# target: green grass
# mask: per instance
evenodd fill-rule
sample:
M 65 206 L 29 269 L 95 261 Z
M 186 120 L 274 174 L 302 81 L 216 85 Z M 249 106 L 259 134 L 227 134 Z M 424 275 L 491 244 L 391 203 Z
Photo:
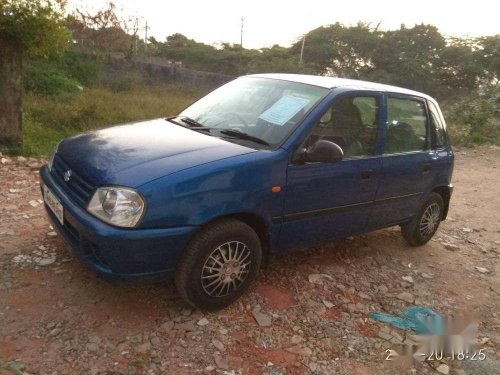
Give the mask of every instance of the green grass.
M 78 93 L 69 93 L 51 97 L 40 96 L 33 94 L 25 94 L 24 101 L 23 146 L 10 150 L 12 154 L 35 156 L 48 156 L 59 141 L 66 137 L 85 131 L 128 122 L 157 118 L 175 114 L 203 95 L 204 91 L 174 87 L 145 87 L 127 91 L 112 91 L 106 88 L 90 88 Z

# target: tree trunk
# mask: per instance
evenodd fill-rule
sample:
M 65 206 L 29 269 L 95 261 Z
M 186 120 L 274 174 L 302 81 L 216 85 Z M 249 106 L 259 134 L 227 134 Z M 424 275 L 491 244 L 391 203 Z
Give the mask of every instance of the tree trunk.
M 18 43 L 7 37 L 0 35 L 0 145 L 20 145 L 22 142 L 22 51 Z

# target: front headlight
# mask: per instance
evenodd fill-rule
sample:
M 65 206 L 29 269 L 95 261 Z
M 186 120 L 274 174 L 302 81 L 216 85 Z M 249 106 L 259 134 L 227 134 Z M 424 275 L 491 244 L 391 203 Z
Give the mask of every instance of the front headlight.
M 145 203 L 140 194 L 133 189 L 121 187 L 101 187 L 97 189 L 88 205 L 87 210 L 92 214 L 107 223 L 121 227 L 135 227 L 140 220 L 144 211 Z
M 54 149 L 54 150 L 50 156 L 49 160 L 48 161 L 48 168 L 50 173 L 52 171 L 53 161 L 54 163 L 54 158 L 56 154 L 58 151 L 59 145 L 62 143 L 60 142 L 59 142 Z
M 57 151 L 57 147 L 52 153 L 48 161 L 48 168 L 50 173 L 52 170 L 52 168 L 54 160 L 55 155 Z

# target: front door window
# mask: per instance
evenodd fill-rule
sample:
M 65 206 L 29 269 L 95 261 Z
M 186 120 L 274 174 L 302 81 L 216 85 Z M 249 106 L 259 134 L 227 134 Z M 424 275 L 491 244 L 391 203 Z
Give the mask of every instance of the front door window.
M 339 99 L 330 107 L 313 129 L 309 137 L 306 142 L 306 148 L 320 139 L 327 140 L 336 143 L 342 148 L 345 158 L 365 156 L 371 156 L 375 154 L 375 149 L 377 138 L 379 112 L 378 98 L 370 96 L 347 96 Z

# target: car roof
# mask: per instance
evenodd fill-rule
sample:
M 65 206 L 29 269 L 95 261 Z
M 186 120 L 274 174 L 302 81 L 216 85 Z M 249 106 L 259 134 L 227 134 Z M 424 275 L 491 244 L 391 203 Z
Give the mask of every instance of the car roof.
M 253 77 L 273 79 L 289 81 L 317 86 L 329 89 L 332 89 L 342 87 L 351 88 L 359 90 L 365 90 L 386 92 L 397 93 L 421 97 L 433 100 L 434 102 L 434 99 L 423 93 L 395 86 L 359 80 L 332 77 L 308 75 L 294 74 L 272 73 L 268 73 L 266 74 L 256 74 L 246 76 L 248 77 Z

